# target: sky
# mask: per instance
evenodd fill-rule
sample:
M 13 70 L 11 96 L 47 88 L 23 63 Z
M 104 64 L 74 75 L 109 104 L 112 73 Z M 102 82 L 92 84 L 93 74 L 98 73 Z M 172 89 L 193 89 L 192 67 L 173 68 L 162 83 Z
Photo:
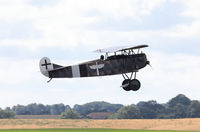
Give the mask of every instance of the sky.
M 11 107 L 18 104 L 26 105 L 32 103 L 52 104 L 63 103 L 72 107 L 76 104 L 82 104 L 94 101 L 104 101 L 112 103 L 118 103 L 126 105 L 135 104 L 141 101 L 155 100 L 160 103 L 165 103 L 170 99 L 179 94 L 184 94 L 191 99 L 200 100 L 199 94 L 200 92 L 200 28 L 200 0 L 97 0 L 0 0 L 0 101 L 0 107 L 4 108 L 8 106 Z M 148 44 L 148 48 L 143 49 L 153 68 L 148 66 L 138 72 L 137 77 L 140 81 L 142 85 L 139 91 L 135 92 L 126 92 L 120 87 L 123 80 L 121 75 L 102 77 L 67 79 L 54 79 L 49 83 L 47 83 L 48 79 L 40 73 L 39 66 L 39 62 L 42 57 L 49 57 L 53 63 L 66 66 L 94 59 L 99 58 L 100 54 L 91 52 L 97 49 L 110 47 L 131 45 L 135 45 Z

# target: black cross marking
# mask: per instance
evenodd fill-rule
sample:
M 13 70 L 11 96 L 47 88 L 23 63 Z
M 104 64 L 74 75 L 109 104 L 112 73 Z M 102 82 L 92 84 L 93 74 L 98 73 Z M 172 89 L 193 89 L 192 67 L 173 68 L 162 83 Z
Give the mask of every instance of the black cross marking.
M 45 64 L 42 64 L 42 66 L 45 66 L 46 70 L 48 69 L 48 65 L 51 65 L 51 63 L 47 63 L 47 60 L 45 58 Z

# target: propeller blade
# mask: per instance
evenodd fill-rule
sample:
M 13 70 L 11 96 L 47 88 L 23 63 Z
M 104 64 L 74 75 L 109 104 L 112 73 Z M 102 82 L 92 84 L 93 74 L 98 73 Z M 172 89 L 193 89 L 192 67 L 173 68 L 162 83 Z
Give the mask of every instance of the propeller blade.
M 148 65 L 153 69 L 152 65 L 151 65 L 150 61 L 147 61 L 147 65 Z
M 122 85 L 121 86 L 121 87 L 125 87 L 129 86 L 129 83 Z

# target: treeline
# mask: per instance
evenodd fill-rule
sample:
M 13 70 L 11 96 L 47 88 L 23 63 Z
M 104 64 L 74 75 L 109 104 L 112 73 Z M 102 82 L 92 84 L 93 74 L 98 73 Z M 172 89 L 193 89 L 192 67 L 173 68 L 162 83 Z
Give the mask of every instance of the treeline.
M 8 107 L 3 110 L 0 107 L 0 118 L 14 118 L 16 114 L 17 115 L 60 115 L 60 114 L 68 109 L 70 109 L 70 106 L 69 105 L 65 105 L 61 103 L 62 104 L 46 105 L 33 103 L 31 104 L 24 106 L 26 105 L 18 105 L 11 107 L 13 108 Z
M 14 112 L 17 115 L 59 115 L 67 109 L 71 108 L 70 107 L 69 105 L 65 105 L 61 103 L 62 104 L 46 105 L 33 103 L 26 106 L 22 105 L 13 106 L 10 110 Z
M 15 117 L 15 113 L 11 111 L 3 110 L 0 109 L 0 119 L 7 119 L 14 118 Z
M 61 118 L 73 119 L 86 118 L 91 118 L 92 114 L 90 113 L 102 113 L 100 118 L 122 119 L 151 119 L 184 118 L 196 118 L 200 117 L 200 102 L 196 100 L 191 100 L 183 94 L 180 94 L 170 100 L 166 103 L 164 104 L 160 104 L 153 100 L 147 101 L 142 101 L 136 104 L 133 104 L 128 106 L 124 106 L 121 104 L 112 104 L 105 102 L 93 102 L 82 105 L 75 105 L 72 109 L 69 105 L 59 104 L 49 105 L 37 104 L 35 103 L 24 106 L 25 105 L 18 105 L 14 106 L 11 108 L 7 107 L 6 109 L 2 110 L 0 108 L 0 118 L 14 118 L 15 114 L 18 115 L 61 115 Z
M 142 101 L 136 104 L 137 105 L 133 104 L 128 106 L 119 105 L 121 104 L 110 105 L 104 102 L 98 102 L 90 103 L 83 105 L 76 105 L 72 110 L 68 110 L 63 114 L 62 118 L 67 118 L 72 117 L 68 115 L 72 115 L 75 114 L 77 119 L 82 117 L 87 118 L 88 113 L 95 112 L 111 112 L 112 114 L 108 117 L 106 118 L 117 119 L 159 119 L 180 118 L 200 118 L 200 102 L 196 100 L 191 100 L 183 94 L 180 94 L 170 100 L 166 103 L 164 104 L 160 104 L 153 100 L 145 102 L 146 101 Z M 113 105 L 114 106 L 116 107 L 112 109 Z

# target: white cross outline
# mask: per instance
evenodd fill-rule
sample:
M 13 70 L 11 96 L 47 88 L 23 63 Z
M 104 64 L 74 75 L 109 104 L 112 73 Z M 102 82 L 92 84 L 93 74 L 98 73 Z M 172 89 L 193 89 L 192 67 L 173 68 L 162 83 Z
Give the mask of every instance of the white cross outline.
M 104 66 L 104 64 L 98 64 L 98 62 L 96 62 L 96 65 L 89 66 L 90 68 L 91 69 L 96 70 L 98 77 L 99 75 L 99 69 L 103 68 Z

